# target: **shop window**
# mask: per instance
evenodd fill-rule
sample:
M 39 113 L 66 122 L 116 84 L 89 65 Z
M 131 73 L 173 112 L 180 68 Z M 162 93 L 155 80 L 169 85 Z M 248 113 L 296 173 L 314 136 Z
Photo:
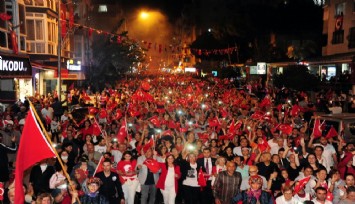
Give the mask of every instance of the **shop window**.
M 344 30 L 338 30 L 333 32 L 332 44 L 340 44 L 344 42 Z
M 349 35 L 349 42 L 348 47 L 351 48 L 355 48 L 355 27 L 351 27 L 353 28 L 350 28 Z

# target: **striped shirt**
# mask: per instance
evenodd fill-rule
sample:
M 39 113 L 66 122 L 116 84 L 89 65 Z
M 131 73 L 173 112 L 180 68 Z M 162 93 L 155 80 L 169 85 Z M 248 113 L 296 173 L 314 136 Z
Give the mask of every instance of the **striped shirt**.
M 242 179 L 241 174 L 238 172 L 234 172 L 232 176 L 227 173 L 229 172 L 225 171 L 222 171 L 217 175 L 215 183 L 213 187 L 213 191 L 214 195 L 215 198 L 220 200 L 222 204 L 227 203 L 231 203 L 231 201 L 232 197 L 233 197 L 239 193 Z

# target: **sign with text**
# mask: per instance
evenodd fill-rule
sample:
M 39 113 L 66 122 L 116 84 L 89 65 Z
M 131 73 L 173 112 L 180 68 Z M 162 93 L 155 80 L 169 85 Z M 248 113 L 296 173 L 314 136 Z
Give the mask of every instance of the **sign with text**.
M 32 68 L 30 63 L 29 58 L 13 56 L 0 55 L 0 78 L 5 78 L 24 77 L 32 77 Z

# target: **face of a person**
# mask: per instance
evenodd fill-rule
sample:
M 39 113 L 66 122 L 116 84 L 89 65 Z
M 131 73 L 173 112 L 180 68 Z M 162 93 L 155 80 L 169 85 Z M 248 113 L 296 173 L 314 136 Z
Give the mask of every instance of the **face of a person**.
M 287 177 L 288 179 L 288 172 L 284 170 L 284 171 L 281 172 L 282 177 L 286 179 Z
M 249 150 L 245 148 L 244 147 L 241 151 L 243 156 L 248 156 L 249 154 Z
M 347 186 L 353 186 L 355 183 L 354 177 L 350 175 L 346 177 L 345 182 Z
M 208 150 L 204 150 L 203 153 L 204 158 L 209 158 L 210 156 L 210 151 Z
M 253 190 L 257 190 L 261 188 L 261 184 L 257 183 L 251 183 L 250 186 Z
M 322 170 L 317 173 L 317 177 L 321 180 L 325 180 L 327 176 L 327 172 L 324 170 Z
M 290 190 L 286 191 L 283 193 L 283 194 L 285 198 L 286 201 L 288 201 L 292 199 L 292 191 Z
M 252 176 L 257 175 L 258 172 L 256 168 L 252 167 L 249 169 L 249 175 Z
M 304 171 L 304 175 L 305 177 L 309 176 L 313 174 L 313 170 L 309 168 L 306 168 Z
M 111 167 L 111 164 L 108 162 L 104 162 L 103 165 L 103 170 L 107 172 L 110 171 Z
M 347 194 L 347 198 L 351 201 L 355 202 L 355 192 L 351 192 Z
M 124 157 L 125 160 L 128 161 L 132 158 L 130 154 L 125 154 Z
M 315 164 L 316 160 L 316 159 L 314 155 L 310 155 L 308 158 L 308 162 L 311 164 Z
M 196 156 L 194 154 L 190 154 L 188 158 L 190 162 L 190 163 L 194 163 L 196 160 Z
M 277 156 L 273 156 L 273 157 L 272 161 L 277 164 L 280 162 L 280 158 Z
M 94 193 L 98 190 L 99 186 L 95 183 L 92 183 L 88 185 L 88 188 L 90 193 Z
M 242 147 L 246 147 L 247 145 L 247 140 L 246 139 L 242 139 L 240 143 L 241 148 Z
M 152 150 L 148 149 L 150 150 L 147 150 L 145 154 L 146 158 L 151 158 L 152 156 Z
M 50 204 L 51 200 L 50 197 L 44 197 L 41 202 L 41 204 Z
M 169 164 L 173 164 L 174 160 L 174 157 L 173 156 L 169 156 L 167 159 L 167 163 Z
M 327 145 L 327 139 L 325 137 L 321 137 L 320 139 L 320 143 L 323 145 Z
M 321 201 L 325 201 L 326 197 L 326 193 L 327 195 L 326 191 L 322 190 L 318 190 L 316 193 L 317 200 Z
M 233 174 L 235 172 L 236 168 L 235 164 L 231 162 L 228 162 L 227 165 L 227 171 L 229 174 Z
M 314 151 L 317 156 L 321 156 L 323 152 L 320 148 L 316 148 L 315 151 Z

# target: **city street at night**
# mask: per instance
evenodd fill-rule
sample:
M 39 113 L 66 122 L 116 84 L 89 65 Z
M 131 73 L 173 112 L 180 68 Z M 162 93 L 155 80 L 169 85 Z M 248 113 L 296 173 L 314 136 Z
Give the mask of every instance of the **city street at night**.
M 355 69 L 355 1 L 346 0 L 124 0 L 0 0 L 0 204 L 319 204 L 355 204 Z

